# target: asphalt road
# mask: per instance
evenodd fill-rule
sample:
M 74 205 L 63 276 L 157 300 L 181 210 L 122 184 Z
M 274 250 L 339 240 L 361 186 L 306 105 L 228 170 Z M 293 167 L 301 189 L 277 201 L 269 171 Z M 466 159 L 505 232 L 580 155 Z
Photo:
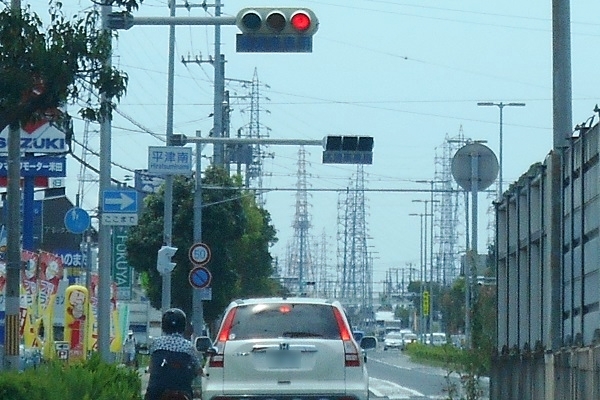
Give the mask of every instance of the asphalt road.
M 370 378 L 370 388 L 372 396 L 388 398 L 394 400 L 408 399 L 412 400 L 421 399 L 450 399 L 448 390 L 454 385 L 457 391 L 452 398 L 459 399 L 461 394 L 460 387 L 460 378 L 458 374 L 452 373 L 442 368 L 432 367 L 412 362 L 403 352 L 394 350 L 383 351 L 378 350 L 369 352 L 367 364 Z M 488 384 L 487 379 L 483 379 L 484 395 Z M 486 399 L 485 395 L 481 399 Z
M 370 378 L 370 390 L 372 398 L 387 398 L 391 400 L 423 400 L 450 399 L 447 390 L 450 384 L 459 385 L 460 380 L 458 374 L 450 374 L 444 369 L 413 363 L 403 352 L 394 350 L 383 351 L 379 349 L 375 351 L 369 351 L 367 366 Z M 142 396 L 144 392 L 150 375 L 141 368 L 139 371 L 142 383 Z M 482 383 L 485 387 L 489 383 L 484 379 Z M 459 399 L 458 393 L 454 398 Z M 487 398 L 482 396 L 482 400 Z

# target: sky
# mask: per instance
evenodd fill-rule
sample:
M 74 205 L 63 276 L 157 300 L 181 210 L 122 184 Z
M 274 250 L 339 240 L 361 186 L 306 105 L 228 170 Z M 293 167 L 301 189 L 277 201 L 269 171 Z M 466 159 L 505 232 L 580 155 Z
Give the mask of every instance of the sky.
M 499 145 L 499 108 L 477 106 L 478 102 L 524 102 L 526 107 L 504 107 L 503 120 L 503 175 L 505 186 L 519 178 L 534 163 L 542 161 L 552 147 L 552 0 L 458 1 L 407 0 L 399 1 L 372 0 L 276 1 L 228 0 L 222 10 L 222 15 L 236 15 L 241 8 L 252 6 L 298 6 L 313 9 L 319 20 L 319 28 L 314 37 L 312 54 L 235 53 L 236 26 L 221 27 L 222 53 L 226 58 L 225 77 L 234 80 L 252 80 L 255 70 L 260 81 L 260 122 L 271 138 L 292 139 L 320 139 L 328 135 L 362 135 L 375 137 L 373 164 L 364 167 L 367 207 L 368 244 L 373 254 L 375 291 L 379 291 L 387 270 L 419 263 L 421 246 L 419 221 L 408 214 L 423 212 L 423 204 L 412 201 L 429 199 L 429 193 L 417 192 L 430 186 L 414 181 L 434 179 L 436 153 L 440 155 L 445 139 L 459 136 L 483 141 L 497 154 Z M 168 27 L 136 26 L 120 33 L 114 44 L 113 64 L 129 74 L 128 92 L 120 103 L 112 127 L 112 177 L 123 181 L 136 169 L 147 168 L 147 147 L 165 144 L 155 137 L 165 137 L 166 125 L 168 46 Z M 214 70 L 209 63 L 183 65 L 179 59 L 200 56 L 205 60 L 214 55 L 214 27 L 176 27 L 174 132 L 194 136 L 197 129 L 207 134 L 212 127 Z M 600 76 L 597 72 L 598 50 L 600 44 L 599 1 L 582 0 L 571 3 L 573 124 L 582 123 L 591 117 L 599 96 Z M 263 160 L 265 198 L 279 237 L 272 254 L 283 260 L 292 236 L 296 193 L 285 189 L 296 187 L 298 147 L 268 146 L 274 157 Z M 330 190 L 310 192 L 311 236 L 328 238 L 331 262 L 335 262 L 338 192 L 348 186 L 356 166 L 322 165 L 319 147 L 306 147 L 309 188 Z M 82 194 L 82 207 L 91 210 L 98 206 L 98 183 L 77 181 L 81 173 L 77 161 L 68 159 L 67 195 L 73 199 L 78 192 Z M 249 123 L 249 89 L 232 81 L 226 85 L 232 97 L 231 132 Z M 479 251 L 484 253 L 489 234 L 491 196 L 479 195 Z M 169 16 L 166 0 L 145 0 L 135 16 Z M 177 8 L 177 16 L 212 16 L 211 10 Z M 88 147 L 99 150 L 98 126 L 89 125 Z M 67 13 L 91 7 L 91 1 L 70 2 L 65 7 Z M 31 0 L 33 10 L 44 14 L 47 1 Z M 85 125 L 77 120 L 75 137 L 83 140 Z M 202 153 L 210 157 L 213 148 L 209 144 Z M 91 164 L 98 165 L 97 156 L 87 155 Z M 75 153 L 81 157 L 81 148 L 75 146 Z M 97 178 L 90 170 L 85 177 Z

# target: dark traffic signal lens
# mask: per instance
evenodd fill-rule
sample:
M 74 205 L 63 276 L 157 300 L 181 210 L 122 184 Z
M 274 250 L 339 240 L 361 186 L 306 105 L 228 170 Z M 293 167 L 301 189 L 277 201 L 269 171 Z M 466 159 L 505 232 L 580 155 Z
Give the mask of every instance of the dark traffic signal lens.
M 266 23 L 267 25 L 272 31 L 277 32 L 282 32 L 286 25 L 286 19 L 284 15 L 279 12 L 272 12 L 267 16 Z
M 372 151 L 374 142 L 373 137 L 359 137 L 358 140 L 358 146 L 357 150 L 360 151 Z
M 343 138 L 342 145 L 342 150 L 347 151 L 357 151 L 358 137 L 354 136 L 346 136 Z
M 241 22 L 244 27 L 248 30 L 252 31 L 256 31 L 260 29 L 262 22 L 260 15 L 255 12 L 248 12 L 241 18 Z
M 328 136 L 326 140 L 326 145 L 325 149 L 329 151 L 340 151 L 342 147 L 342 136 Z

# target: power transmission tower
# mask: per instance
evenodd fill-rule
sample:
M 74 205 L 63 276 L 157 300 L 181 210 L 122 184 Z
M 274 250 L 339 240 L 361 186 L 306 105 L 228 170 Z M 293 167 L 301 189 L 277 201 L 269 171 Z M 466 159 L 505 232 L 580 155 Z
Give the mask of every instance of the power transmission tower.
M 304 146 L 299 147 L 298 158 L 297 185 L 295 211 L 294 221 L 292 225 L 294 229 L 293 239 L 288 252 L 286 266 L 287 264 L 287 276 L 288 288 L 299 295 L 306 295 L 306 288 L 307 282 L 314 288 L 316 277 L 310 245 L 310 232 L 311 224 L 310 220 L 307 188 L 306 153 Z
M 366 209 L 364 191 L 364 171 L 362 165 L 358 165 L 354 181 L 351 180 L 349 187 L 354 188 L 341 194 L 338 203 L 338 277 L 341 299 L 354 314 L 358 314 L 364 320 L 370 317 L 373 304 L 373 292 L 372 259 L 367 246 L 367 236 Z
M 260 206 L 265 206 L 265 201 L 262 190 L 263 186 L 263 178 L 265 174 L 263 170 L 263 159 L 268 157 L 273 158 L 273 154 L 265 151 L 263 146 L 257 144 L 253 145 L 248 145 L 247 152 L 248 156 L 245 161 L 246 174 L 245 177 L 247 188 L 258 188 L 256 196 L 257 202 Z M 261 124 L 260 119 L 260 112 L 264 111 L 260 105 L 261 96 L 260 91 L 261 83 L 258 78 L 257 70 L 255 67 L 253 78 L 249 83 L 251 88 L 250 93 L 250 120 L 248 124 L 240 129 L 246 133 L 245 137 L 260 139 L 269 137 L 270 128 Z M 237 136 L 241 136 L 239 130 Z
M 464 207 L 464 198 L 458 185 L 453 178 L 451 167 L 454 153 L 468 141 L 464 136 L 461 125 L 457 137 L 449 137 L 447 134 L 441 147 L 436 148 L 435 164 L 434 195 L 438 212 L 433 214 L 434 224 L 437 231 L 434 235 L 434 249 L 437 249 L 435 257 L 436 274 L 435 279 L 443 285 L 450 285 L 460 274 L 460 257 L 459 244 L 464 242 L 465 231 L 461 229 L 460 216 Z

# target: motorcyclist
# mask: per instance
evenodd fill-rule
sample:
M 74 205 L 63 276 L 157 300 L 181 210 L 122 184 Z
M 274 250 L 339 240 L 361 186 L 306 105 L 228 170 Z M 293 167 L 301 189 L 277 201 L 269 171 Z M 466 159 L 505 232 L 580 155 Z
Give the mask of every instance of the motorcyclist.
M 192 400 L 193 396 L 192 384 L 193 378 L 201 372 L 201 363 L 191 342 L 183 337 L 187 322 L 185 313 L 181 309 L 172 308 L 165 311 L 162 318 L 162 327 L 163 335 L 155 339 L 150 348 L 150 363 L 149 368 L 150 376 L 144 400 L 186 399 Z

